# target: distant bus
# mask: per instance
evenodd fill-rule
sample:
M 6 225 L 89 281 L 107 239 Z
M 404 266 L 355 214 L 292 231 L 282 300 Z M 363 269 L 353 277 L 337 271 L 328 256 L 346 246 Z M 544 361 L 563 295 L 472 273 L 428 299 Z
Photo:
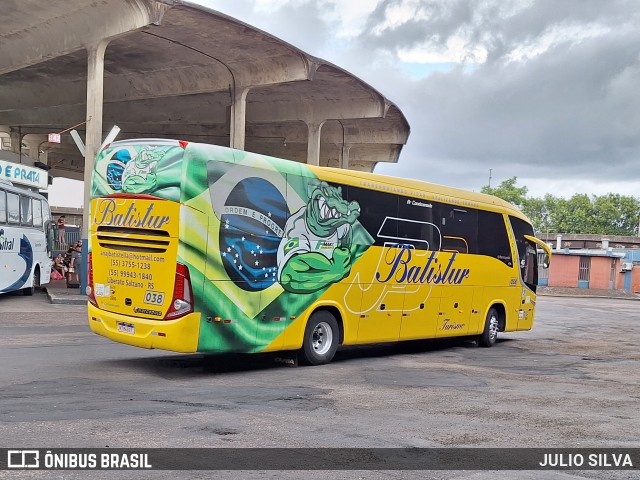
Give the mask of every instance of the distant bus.
M 0 178 L 0 293 L 4 293 L 21 290 L 24 295 L 33 295 L 36 288 L 49 282 L 51 270 L 51 260 L 53 241 L 50 208 L 46 199 L 42 196 L 28 188 L 17 186 L 6 180 Z
M 549 247 L 535 237 L 531 223 L 517 208 L 499 198 L 421 182 L 341 169 L 323 168 L 223 147 L 178 141 L 149 139 L 114 142 L 98 153 L 92 180 L 89 269 L 89 323 L 93 331 L 123 344 L 181 352 L 261 352 L 297 350 L 306 364 L 330 363 L 338 346 L 457 336 L 474 336 L 482 346 L 493 346 L 499 333 L 533 328 L 538 268 L 537 246 L 549 254 Z

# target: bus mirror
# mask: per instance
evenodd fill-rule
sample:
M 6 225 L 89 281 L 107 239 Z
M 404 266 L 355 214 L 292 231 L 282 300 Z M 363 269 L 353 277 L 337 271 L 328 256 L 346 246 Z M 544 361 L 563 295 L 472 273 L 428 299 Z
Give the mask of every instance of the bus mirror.
M 549 268 L 550 262 L 550 257 L 549 255 L 545 253 L 542 259 L 542 267 L 546 269 Z

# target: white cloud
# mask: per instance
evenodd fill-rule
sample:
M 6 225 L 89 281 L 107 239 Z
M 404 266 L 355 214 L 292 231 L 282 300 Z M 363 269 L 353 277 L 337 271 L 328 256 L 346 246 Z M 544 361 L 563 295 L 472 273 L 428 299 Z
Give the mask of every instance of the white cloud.
M 508 61 L 523 61 L 540 55 L 546 52 L 553 47 L 563 43 L 571 44 L 575 44 L 585 40 L 599 37 L 610 32 L 611 28 L 595 23 L 590 24 L 554 25 L 549 28 L 540 36 L 531 39 L 517 46 L 510 52 L 506 56 Z
M 394 3 L 386 7 L 385 12 L 385 20 L 373 28 L 372 33 L 375 35 L 380 35 L 386 30 L 398 28 L 410 21 L 417 20 L 423 20 L 427 19 L 431 16 L 430 7 L 419 0 L 403 0 L 399 3 Z
M 444 63 L 459 63 L 463 64 L 476 63 L 484 63 L 487 58 L 487 49 L 481 46 L 470 44 L 468 39 L 456 35 L 448 38 L 444 46 L 435 41 L 428 41 L 418 46 L 408 49 L 400 49 L 398 52 L 398 57 L 401 61 L 409 63 L 433 63 L 437 64 Z
M 335 35 L 340 38 L 349 39 L 356 37 L 361 34 L 365 26 L 367 18 L 377 7 L 379 0 L 371 0 L 363 1 L 357 0 L 353 1 L 335 0 L 325 0 L 326 6 L 322 17 L 335 26 Z

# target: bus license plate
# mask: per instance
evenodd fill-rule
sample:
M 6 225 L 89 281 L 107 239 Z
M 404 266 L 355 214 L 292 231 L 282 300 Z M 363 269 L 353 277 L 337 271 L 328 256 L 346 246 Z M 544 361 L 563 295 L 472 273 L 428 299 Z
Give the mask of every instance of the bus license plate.
M 117 330 L 120 332 L 130 334 L 135 334 L 135 326 L 132 324 L 122 322 L 118 322 L 117 325 Z

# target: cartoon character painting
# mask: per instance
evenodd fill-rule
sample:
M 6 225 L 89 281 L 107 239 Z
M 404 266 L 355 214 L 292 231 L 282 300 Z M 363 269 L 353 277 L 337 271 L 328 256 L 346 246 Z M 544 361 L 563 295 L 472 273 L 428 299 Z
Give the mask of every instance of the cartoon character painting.
M 166 149 L 160 148 L 153 146 L 144 146 L 133 159 L 128 149 L 117 150 L 107 168 L 107 179 L 110 187 L 116 190 L 120 190 L 124 193 L 141 193 L 154 191 L 157 181 L 156 169 L 159 161 L 166 153 Z
M 132 193 L 139 193 L 153 191 L 156 185 L 156 175 L 155 170 L 159 161 L 164 154 L 166 150 L 159 150 L 152 147 L 145 147 L 140 152 L 133 160 L 127 163 L 122 176 L 122 188 L 123 192 Z
M 360 214 L 360 205 L 356 202 L 349 202 L 343 199 L 341 187 L 333 187 L 324 182 L 319 182 L 312 191 L 308 203 L 288 218 L 284 230 L 284 234 L 279 246 L 277 257 L 279 284 L 286 290 L 293 293 L 309 293 L 317 291 L 343 279 L 349 274 L 353 260 L 350 249 L 351 229 Z

